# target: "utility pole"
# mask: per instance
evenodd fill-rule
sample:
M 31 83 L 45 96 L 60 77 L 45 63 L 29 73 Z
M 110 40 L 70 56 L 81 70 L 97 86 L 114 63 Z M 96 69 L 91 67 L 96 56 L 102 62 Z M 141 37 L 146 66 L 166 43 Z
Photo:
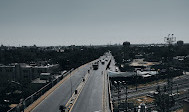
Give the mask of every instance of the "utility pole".
M 178 83 L 177 86 L 177 98 L 179 96 L 178 93 Z
M 124 83 L 125 87 L 125 96 L 126 94 L 125 98 L 125 102 L 126 112 L 128 112 L 128 102 L 127 95 L 128 95 L 127 91 L 127 87 L 126 83 Z
M 172 95 L 172 87 L 173 85 L 172 78 L 168 79 L 167 78 L 168 91 L 169 95 Z
M 137 90 L 137 85 L 138 87 L 137 80 L 138 82 L 137 77 L 138 79 L 137 75 L 137 72 L 136 70 L 135 82 L 136 88 L 136 92 Z
M 71 89 L 70 87 L 71 91 L 71 94 L 70 99 L 72 96 L 72 83 L 71 76 L 71 72 L 70 75 L 70 83 Z
M 173 81 L 171 76 L 170 80 L 169 78 L 167 83 L 168 85 L 168 102 L 167 107 L 166 107 L 168 112 L 170 111 L 170 107 L 172 107 L 174 100 L 173 95 L 172 97 L 172 93 Z
M 120 90 L 120 86 L 119 81 L 117 81 L 117 85 L 118 93 L 118 112 L 120 109 L 120 93 L 119 95 Z
M 166 37 L 164 37 L 164 41 L 168 44 L 168 52 L 166 52 L 170 55 L 168 56 L 166 62 L 167 60 L 167 66 L 168 64 L 167 69 L 168 76 L 167 79 L 168 93 L 168 98 L 167 111 L 169 111 L 170 107 L 171 107 L 174 100 L 173 96 L 172 95 L 173 90 L 172 92 L 173 84 L 173 75 L 172 77 L 173 73 L 173 70 L 171 66 L 171 63 L 170 63 L 172 59 L 172 55 L 171 54 L 173 53 L 171 49 L 172 45 L 176 40 L 176 37 L 174 37 L 174 34 L 170 34 Z

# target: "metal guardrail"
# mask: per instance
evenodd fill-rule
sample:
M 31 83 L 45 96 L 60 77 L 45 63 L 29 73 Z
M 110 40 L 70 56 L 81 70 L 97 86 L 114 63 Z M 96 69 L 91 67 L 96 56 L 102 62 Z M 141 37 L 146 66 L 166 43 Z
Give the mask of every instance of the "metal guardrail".
M 75 69 L 72 69 L 70 70 L 56 79 L 53 80 L 44 86 L 39 90 L 28 97 L 17 105 L 16 107 L 12 108 L 6 112 L 24 112 L 24 109 L 28 107 L 28 106 L 34 102 L 46 92 L 50 89 L 60 81 L 74 70 Z
M 111 95 L 111 89 L 110 85 L 109 76 L 107 77 L 108 83 L 108 97 L 109 101 L 108 99 L 109 103 L 110 111 L 113 112 L 114 109 L 113 106 Z M 106 70 L 109 68 L 111 61 L 111 59 L 110 59 L 107 65 Z
M 109 76 L 108 77 L 108 95 L 109 101 L 109 105 L 111 112 L 113 112 L 114 109 L 113 106 L 111 95 L 111 89 L 110 85 Z

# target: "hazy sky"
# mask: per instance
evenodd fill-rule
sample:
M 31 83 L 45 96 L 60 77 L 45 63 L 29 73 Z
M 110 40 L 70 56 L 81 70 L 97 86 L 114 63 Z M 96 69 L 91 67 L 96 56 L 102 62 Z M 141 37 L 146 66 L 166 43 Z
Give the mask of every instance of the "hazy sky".
M 42 46 L 45 45 L 87 45 L 91 44 L 95 45 L 111 43 L 121 43 L 124 41 L 129 41 L 132 43 L 163 43 L 164 41 L 163 37 L 167 36 L 170 33 L 174 33 L 178 40 L 182 40 L 185 42 L 189 42 L 189 0 L 0 0 L 0 40 L 1 44 L 6 45 L 32 45 L 34 44 Z

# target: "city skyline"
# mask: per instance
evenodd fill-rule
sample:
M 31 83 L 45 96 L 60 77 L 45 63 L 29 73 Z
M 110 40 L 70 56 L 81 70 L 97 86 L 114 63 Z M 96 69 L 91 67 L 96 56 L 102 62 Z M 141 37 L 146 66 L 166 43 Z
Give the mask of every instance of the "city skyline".
M 1 44 L 6 45 L 11 45 L 15 46 L 24 45 L 28 45 L 28 46 L 36 44 L 37 46 L 78 45 L 105 45 L 110 43 L 113 44 L 118 43 L 122 44 L 122 42 L 127 41 L 131 42 L 131 44 L 142 44 L 161 43 L 165 43 L 164 38 L 169 34 L 173 34 L 178 40 L 182 40 L 187 43 L 189 43 L 188 33 L 189 25 L 189 17 L 188 13 L 189 7 L 188 8 L 189 2 L 188 0 L 157 0 L 131 0 L 107 0 L 109 1 L 101 0 L 79 0 L 75 1 L 65 0 L 57 0 L 53 1 L 47 0 L 38 0 L 26 1 L 18 0 L 14 1 L 8 0 L 0 0 L 0 40 Z

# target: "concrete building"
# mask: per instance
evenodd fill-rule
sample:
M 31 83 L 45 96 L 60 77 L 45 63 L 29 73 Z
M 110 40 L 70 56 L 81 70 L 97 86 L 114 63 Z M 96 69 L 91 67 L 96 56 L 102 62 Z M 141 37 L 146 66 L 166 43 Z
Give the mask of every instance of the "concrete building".
M 15 79 L 15 75 L 16 71 L 15 70 L 15 66 L 2 66 L 1 64 L 0 69 L 0 87 L 5 87 L 7 85 L 7 81 L 8 82 L 12 80 Z M 0 89 L 1 91 L 1 88 Z
M 189 112 L 189 99 L 185 99 L 183 102 L 183 112 Z
M 59 65 L 57 64 L 53 65 L 49 65 L 43 66 L 44 65 L 36 66 L 37 65 L 33 66 L 23 63 L 14 63 L 16 64 L 6 65 L 0 65 L 0 91 L 4 88 L 5 88 L 8 83 L 12 81 L 16 81 L 22 83 L 28 83 L 37 78 L 41 76 L 39 75 L 42 73 L 52 73 L 56 71 L 59 67 Z
M 184 41 L 180 40 L 178 41 L 177 42 L 178 47 L 179 46 L 183 46 L 184 45 Z
M 40 76 L 40 80 L 50 80 L 52 77 L 53 76 L 49 73 L 41 73 Z

